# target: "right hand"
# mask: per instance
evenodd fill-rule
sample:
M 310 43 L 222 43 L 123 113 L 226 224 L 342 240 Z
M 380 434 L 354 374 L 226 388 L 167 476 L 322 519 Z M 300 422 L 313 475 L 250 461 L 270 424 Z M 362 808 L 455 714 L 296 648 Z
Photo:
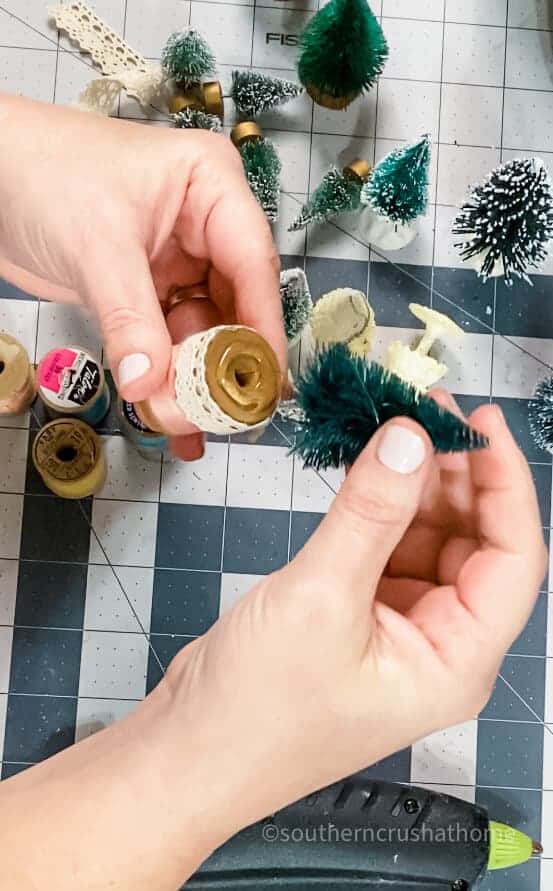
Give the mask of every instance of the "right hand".
M 539 512 L 530 471 L 496 406 L 483 406 L 470 417 L 470 424 L 490 437 L 491 448 L 462 455 L 435 456 L 426 432 L 405 417 L 388 422 L 375 436 L 350 471 L 330 511 L 306 546 L 289 566 L 262 581 L 206 634 L 181 652 L 170 667 L 166 680 L 175 702 L 174 757 L 177 764 L 179 741 L 185 732 L 188 743 L 201 749 L 210 771 L 199 779 L 220 799 L 215 805 L 221 838 L 308 793 L 368 765 L 441 728 L 474 717 L 488 699 L 505 652 L 527 622 L 544 575 L 546 559 Z

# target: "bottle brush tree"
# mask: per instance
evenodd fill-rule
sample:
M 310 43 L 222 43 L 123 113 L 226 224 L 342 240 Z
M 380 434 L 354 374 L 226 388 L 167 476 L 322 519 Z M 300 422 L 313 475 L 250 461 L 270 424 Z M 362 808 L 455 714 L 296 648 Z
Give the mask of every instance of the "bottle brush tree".
M 538 447 L 548 452 L 553 452 L 553 377 L 550 376 L 541 381 L 536 388 L 533 399 L 529 403 L 528 410 L 530 431 L 535 442 Z
M 327 107 L 338 109 L 344 108 L 359 95 L 373 86 L 377 77 L 381 74 L 388 56 L 388 45 L 379 23 L 365 0 L 330 0 L 311 19 L 301 37 L 298 70 L 300 80 L 315 102 Z
M 303 205 L 299 214 L 289 227 L 289 231 L 301 230 L 311 223 L 325 221 L 341 213 L 356 211 L 361 207 L 361 192 L 363 185 L 370 173 L 370 168 L 367 162 L 358 160 L 340 170 L 334 166 L 324 175 L 323 179 L 310 196 L 307 202 Z
M 216 132 L 222 132 L 222 124 L 220 118 L 215 115 L 209 114 L 200 109 L 192 108 L 186 108 L 173 116 L 174 127 L 181 129 L 204 129 Z
M 439 406 L 436 402 L 378 364 L 352 355 L 345 344 L 336 344 L 318 353 L 296 385 L 296 400 L 300 411 L 294 451 L 300 455 L 307 466 L 322 469 L 352 464 L 372 436 L 383 423 L 396 416 L 404 416 L 412 418 L 423 426 L 429 435 L 436 451 L 445 453 L 485 448 L 488 444 L 488 440 L 453 414 Z
M 170 35 L 162 52 L 161 59 L 162 67 L 179 86 L 187 88 L 193 84 L 199 82 L 202 78 L 213 74 L 216 66 L 216 60 L 209 46 L 201 34 L 196 30 L 189 28 Z
M 240 114 L 250 119 L 285 103 L 296 97 L 302 93 L 303 88 L 295 82 L 265 75 L 252 71 L 242 71 L 234 70 L 232 74 L 232 83 L 230 95 L 236 107 Z
M 551 183 L 543 162 L 537 158 L 515 159 L 494 169 L 484 181 L 474 189 L 454 221 L 453 234 L 464 239 L 455 244 L 464 260 L 475 267 L 484 282 L 491 276 L 504 274 L 506 285 L 512 286 L 515 276 L 531 283 L 527 272 L 539 270 L 548 255 L 547 245 L 553 236 L 553 199 Z
M 410 223 L 425 212 L 428 199 L 428 175 L 430 159 L 430 140 L 426 134 L 422 139 L 413 144 L 396 148 L 382 159 L 374 168 L 371 176 L 362 188 L 361 201 L 394 223 Z
M 280 277 L 280 288 L 285 330 L 288 341 L 291 345 L 297 342 L 310 319 L 313 309 L 313 305 L 306 276 L 303 270 L 298 268 L 282 270 Z
M 245 174 L 252 191 L 265 213 L 269 221 L 273 222 L 278 219 L 278 215 L 280 195 L 280 181 L 281 163 L 273 143 L 268 139 L 263 137 L 259 128 L 254 122 L 245 122 L 235 126 L 232 131 L 231 138 L 241 155 Z

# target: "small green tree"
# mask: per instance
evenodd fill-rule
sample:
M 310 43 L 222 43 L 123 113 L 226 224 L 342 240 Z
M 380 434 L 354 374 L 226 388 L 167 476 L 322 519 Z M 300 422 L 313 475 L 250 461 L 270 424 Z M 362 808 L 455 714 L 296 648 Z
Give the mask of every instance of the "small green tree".
M 303 90 L 301 86 L 291 81 L 265 75 L 252 71 L 240 71 L 234 70 L 232 74 L 231 96 L 239 113 L 248 118 L 255 118 L 260 114 L 283 104 L 300 95 Z
M 551 183 L 543 162 L 537 158 L 526 159 L 515 159 L 493 170 L 485 180 L 475 188 L 455 219 L 452 231 L 454 235 L 464 236 L 464 240 L 455 244 L 464 260 L 476 259 L 483 282 L 493 274 L 504 274 L 506 284 L 512 287 L 514 275 L 530 283 L 528 270 L 538 270 L 548 255 L 547 244 L 553 237 L 553 199 Z
M 280 278 L 280 288 L 285 330 L 289 342 L 295 342 L 300 336 L 311 316 L 313 305 L 306 276 L 303 270 L 299 268 L 282 270 Z
M 534 441 L 539 448 L 551 453 L 553 449 L 553 377 L 550 376 L 541 381 L 536 388 L 533 399 L 528 404 L 529 425 Z
M 302 457 L 306 465 L 320 469 L 352 464 L 373 435 L 384 422 L 396 416 L 411 417 L 425 428 L 437 452 L 466 451 L 486 447 L 489 441 L 453 414 L 442 408 L 434 401 L 376 363 L 352 355 L 345 344 L 336 344 L 318 353 L 310 366 L 297 382 L 296 390 L 299 430 L 296 435 L 294 450 Z
M 187 108 L 173 116 L 174 127 L 181 129 L 204 129 L 216 132 L 222 132 L 222 126 L 220 118 L 216 115 L 208 114 L 200 109 Z
M 366 0 L 330 0 L 311 19 L 301 37 L 301 52 L 298 64 L 299 78 L 315 101 L 328 107 L 341 108 L 346 106 L 357 96 L 372 87 L 376 79 L 382 72 L 388 56 L 388 46 L 381 28 Z
M 281 163 L 274 146 L 267 138 L 262 137 L 245 141 L 238 147 L 242 158 L 245 174 L 251 189 L 270 222 L 278 220 L 278 213 L 280 197 L 280 181 Z
M 166 72 L 181 86 L 186 88 L 193 84 L 198 82 L 204 77 L 213 75 L 216 65 L 216 60 L 209 46 L 201 34 L 193 29 L 186 29 L 170 35 L 162 52 L 161 63 Z
M 397 148 L 384 157 L 375 167 L 371 176 L 364 186 L 361 195 L 362 203 L 369 205 L 378 213 L 397 223 L 409 223 L 425 212 L 428 200 L 428 175 L 430 159 L 430 138 L 426 135 L 415 144 Z
M 333 166 L 330 169 L 302 207 L 300 212 L 290 226 L 288 231 L 296 231 L 305 228 L 308 224 L 325 221 L 341 213 L 354 211 L 359 209 L 361 205 L 361 191 L 364 181 L 359 177 L 350 173 L 347 167 L 342 171 Z

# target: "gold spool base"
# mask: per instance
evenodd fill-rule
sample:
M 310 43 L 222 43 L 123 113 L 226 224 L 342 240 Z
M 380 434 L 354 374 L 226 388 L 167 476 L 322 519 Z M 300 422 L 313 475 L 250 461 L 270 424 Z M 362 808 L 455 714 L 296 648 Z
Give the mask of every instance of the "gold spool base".
M 186 109 L 197 110 L 202 110 L 203 106 L 203 92 L 200 84 L 195 84 L 184 92 L 174 96 L 169 101 L 168 106 L 171 114 L 178 114 Z
M 250 140 L 258 139 L 262 138 L 262 133 L 258 124 L 252 121 L 247 121 L 236 124 L 233 128 L 230 135 L 233 144 L 238 148 L 244 143 Z
M 205 360 L 205 374 L 210 395 L 224 413 L 236 421 L 253 426 L 271 417 L 275 410 L 281 395 L 282 381 L 278 361 L 270 345 L 257 332 L 244 328 L 231 328 L 219 332 L 208 345 Z
M 222 120 L 224 116 L 224 104 L 222 88 L 219 81 L 213 81 L 202 84 L 203 102 L 206 113 L 218 116 Z
M 305 84 L 305 89 L 314 101 L 318 105 L 334 110 L 343 110 L 349 106 L 354 99 L 360 94 L 356 93 L 351 93 L 341 97 L 337 97 L 323 91 L 311 84 Z
M 94 431 L 86 423 L 70 418 L 59 418 L 45 425 L 38 433 L 33 444 L 32 460 L 46 487 L 55 494 L 65 499 L 78 499 L 87 497 L 99 491 L 105 482 L 107 471 L 107 467 L 100 440 Z
M 372 169 L 370 164 L 366 161 L 362 159 L 357 159 L 342 169 L 345 176 L 351 179 L 355 179 L 363 183 L 367 181 L 370 175 Z

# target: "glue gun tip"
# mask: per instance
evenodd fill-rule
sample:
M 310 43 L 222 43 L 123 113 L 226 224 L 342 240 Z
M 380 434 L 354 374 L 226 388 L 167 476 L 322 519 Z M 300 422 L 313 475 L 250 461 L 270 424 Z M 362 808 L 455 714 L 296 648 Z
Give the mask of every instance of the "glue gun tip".
M 532 855 L 539 855 L 543 854 L 543 847 L 540 843 L 536 841 L 532 841 Z

